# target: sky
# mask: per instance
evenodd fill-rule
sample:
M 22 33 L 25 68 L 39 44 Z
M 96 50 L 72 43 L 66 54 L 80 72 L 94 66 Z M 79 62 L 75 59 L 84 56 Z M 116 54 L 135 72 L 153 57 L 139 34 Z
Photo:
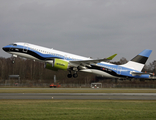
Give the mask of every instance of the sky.
M 99 58 L 105 58 L 110 56 L 116 53 L 118 54 L 113 61 L 119 61 L 123 57 L 129 60 L 131 59 L 145 49 L 149 49 L 153 50 L 153 51 L 148 62 L 153 62 L 156 58 L 156 0 L 0 0 L 0 48 L 11 43 L 18 42 L 25 42 L 56 49 L 57 50 L 63 51 L 96 59 Z M 0 57 L 10 57 L 11 55 L 7 53 L 0 49 Z

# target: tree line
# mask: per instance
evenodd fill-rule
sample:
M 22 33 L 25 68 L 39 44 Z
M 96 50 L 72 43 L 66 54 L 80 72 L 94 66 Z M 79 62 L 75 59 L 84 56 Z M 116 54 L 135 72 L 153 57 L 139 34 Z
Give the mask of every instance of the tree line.
M 64 83 L 79 83 L 83 84 L 87 82 L 88 83 L 95 80 L 96 79 L 96 75 L 88 73 L 80 72 L 78 72 L 78 77 L 76 78 L 67 78 L 68 71 L 64 71 L 62 70 L 58 71 L 54 71 L 50 70 L 44 68 L 44 64 L 43 62 L 35 61 L 29 59 L 25 59 L 20 57 L 17 57 L 14 64 L 13 65 L 11 61 L 13 57 L 7 58 L 0 57 L 0 83 L 2 83 L 9 78 L 9 75 L 20 75 L 21 80 L 24 81 L 28 81 L 26 80 L 32 81 L 38 83 L 46 83 L 53 82 L 54 76 L 55 74 L 56 76 L 57 82 Z M 143 71 L 145 72 L 145 71 L 156 74 L 156 61 L 152 61 L 154 62 L 150 63 L 144 67 Z M 119 65 L 123 64 L 127 62 L 126 58 L 121 58 L 120 60 L 115 62 L 111 62 L 111 63 Z
M 23 81 L 32 81 L 37 83 L 41 82 L 43 83 L 47 83 L 51 82 L 51 84 L 54 80 L 54 75 L 56 75 L 57 82 L 66 83 L 83 83 L 89 80 L 91 80 L 95 78 L 95 75 L 82 72 L 79 72 L 77 78 L 67 78 L 68 71 L 58 70 L 60 71 L 55 71 L 49 70 L 45 68 L 44 67 L 44 63 L 42 62 L 32 60 L 19 57 L 18 56 L 15 60 L 15 62 L 13 65 L 12 61 L 13 57 L 7 58 L 0 57 L 0 83 L 4 82 L 4 81 L 9 79 L 9 75 L 20 75 L 20 79 Z

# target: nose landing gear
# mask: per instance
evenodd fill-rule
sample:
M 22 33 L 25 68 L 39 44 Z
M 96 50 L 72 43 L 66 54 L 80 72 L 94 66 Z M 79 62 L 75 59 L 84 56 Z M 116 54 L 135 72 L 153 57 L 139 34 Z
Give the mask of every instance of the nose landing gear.
M 15 60 L 10 61 L 12 62 L 13 65 L 15 62 Z
M 12 64 L 16 63 L 15 62 L 15 57 L 16 59 L 17 55 L 12 55 L 11 60 Z

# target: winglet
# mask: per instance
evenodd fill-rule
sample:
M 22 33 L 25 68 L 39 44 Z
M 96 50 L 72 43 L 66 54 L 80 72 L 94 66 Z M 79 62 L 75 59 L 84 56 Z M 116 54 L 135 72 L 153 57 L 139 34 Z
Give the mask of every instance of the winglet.
M 117 54 L 115 54 L 107 58 L 108 60 L 112 60 Z

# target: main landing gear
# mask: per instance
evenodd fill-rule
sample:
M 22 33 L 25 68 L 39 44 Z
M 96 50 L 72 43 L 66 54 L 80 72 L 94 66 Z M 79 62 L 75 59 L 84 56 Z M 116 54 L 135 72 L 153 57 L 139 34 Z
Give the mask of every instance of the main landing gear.
M 11 60 L 12 64 L 16 63 L 15 62 L 15 57 L 16 59 L 17 55 L 12 55 Z
M 75 78 L 79 77 L 78 76 L 77 72 L 75 70 L 75 74 L 74 72 L 73 76 L 70 70 L 69 73 L 67 76 L 68 78 L 72 78 L 72 76 Z

